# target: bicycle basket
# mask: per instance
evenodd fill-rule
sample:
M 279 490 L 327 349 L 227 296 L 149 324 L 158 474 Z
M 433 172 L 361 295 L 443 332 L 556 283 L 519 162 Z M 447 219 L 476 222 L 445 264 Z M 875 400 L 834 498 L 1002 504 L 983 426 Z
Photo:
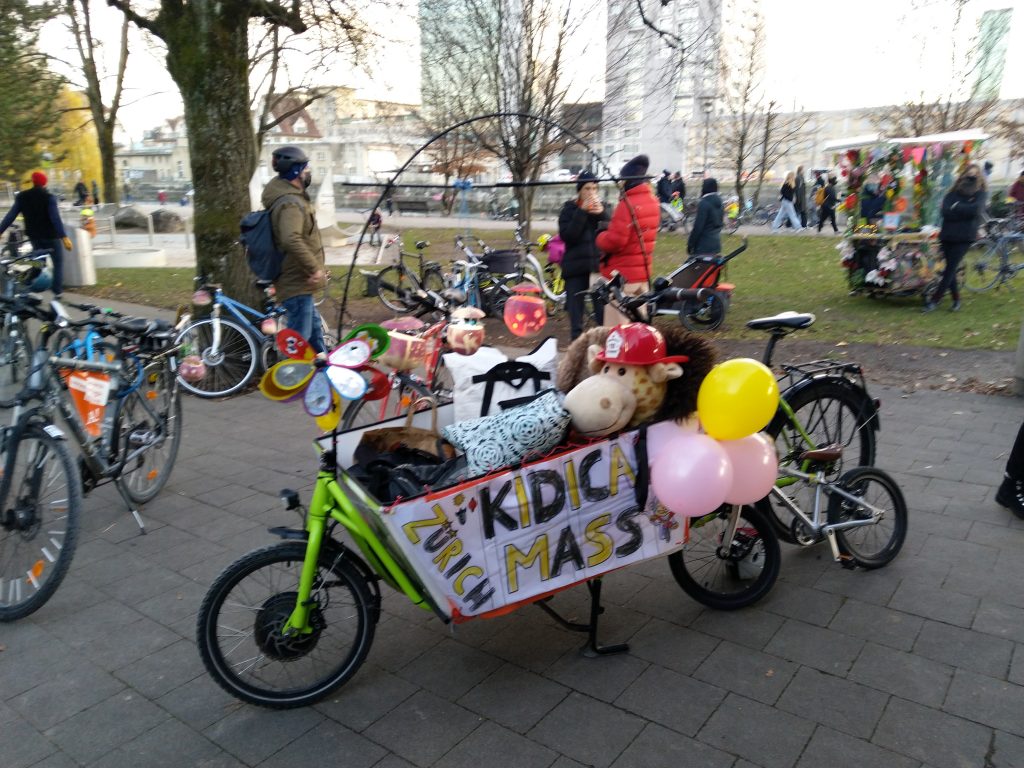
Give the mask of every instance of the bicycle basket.
M 716 287 L 721 276 L 721 263 L 719 257 L 697 257 L 689 260 L 668 276 L 673 288 L 691 288 Z
M 489 272 L 496 274 L 506 274 L 515 271 L 519 258 L 519 252 L 515 250 L 498 250 L 487 253 L 483 256 L 483 260 Z

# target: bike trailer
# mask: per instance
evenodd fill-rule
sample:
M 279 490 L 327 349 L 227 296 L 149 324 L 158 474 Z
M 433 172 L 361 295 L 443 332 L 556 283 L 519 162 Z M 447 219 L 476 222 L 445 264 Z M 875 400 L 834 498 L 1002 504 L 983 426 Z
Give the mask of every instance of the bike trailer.
M 724 261 L 721 257 L 711 256 L 696 256 L 689 259 L 675 271 L 669 274 L 668 278 L 675 288 L 711 288 L 730 295 L 734 288 L 732 284 L 720 282 Z

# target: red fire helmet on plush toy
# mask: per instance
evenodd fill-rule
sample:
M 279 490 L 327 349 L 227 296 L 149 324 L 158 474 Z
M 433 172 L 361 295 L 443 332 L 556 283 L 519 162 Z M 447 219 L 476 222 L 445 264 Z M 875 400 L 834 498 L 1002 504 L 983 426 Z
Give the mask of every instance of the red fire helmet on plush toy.
M 642 323 L 631 323 L 615 326 L 609 333 L 602 351 L 596 355 L 595 359 L 610 363 L 643 366 L 659 363 L 680 363 L 689 362 L 689 357 L 685 355 L 666 356 L 667 349 L 664 337 L 655 327 Z

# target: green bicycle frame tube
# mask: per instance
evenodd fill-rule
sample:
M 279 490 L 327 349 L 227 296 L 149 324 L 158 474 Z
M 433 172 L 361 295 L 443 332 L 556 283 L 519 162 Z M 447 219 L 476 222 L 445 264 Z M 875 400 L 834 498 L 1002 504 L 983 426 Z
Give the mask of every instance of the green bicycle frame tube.
M 779 403 L 779 407 L 786 416 L 789 423 L 795 428 L 802 438 L 811 449 L 816 449 L 817 447 L 802 425 L 796 417 L 795 413 L 789 404 L 784 398 L 780 398 Z M 776 487 L 785 487 L 798 481 L 798 478 L 788 477 L 779 477 L 776 482 Z M 801 469 L 806 472 L 810 462 L 804 462 Z

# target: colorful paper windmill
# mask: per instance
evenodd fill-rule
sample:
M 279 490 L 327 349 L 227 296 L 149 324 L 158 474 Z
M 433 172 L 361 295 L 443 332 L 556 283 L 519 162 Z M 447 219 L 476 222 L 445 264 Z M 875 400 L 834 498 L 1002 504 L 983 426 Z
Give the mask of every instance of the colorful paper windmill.
M 305 338 L 292 329 L 283 329 L 275 335 L 276 348 L 289 359 L 277 363 L 267 370 L 260 381 L 259 389 L 267 398 L 278 401 L 288 401 L 302 396 L 305 410 L 316 419 L 318 425 L 324 432 L 337 428 L 342 413 L 341 400 L 357 400 L 367 392 L 367 381 L 357 370 L 384 352 L 388 344 L 388 336 L 385 330 L 376 325 L 364 325 L 358 327 L 324 358 L 318 358 Z

